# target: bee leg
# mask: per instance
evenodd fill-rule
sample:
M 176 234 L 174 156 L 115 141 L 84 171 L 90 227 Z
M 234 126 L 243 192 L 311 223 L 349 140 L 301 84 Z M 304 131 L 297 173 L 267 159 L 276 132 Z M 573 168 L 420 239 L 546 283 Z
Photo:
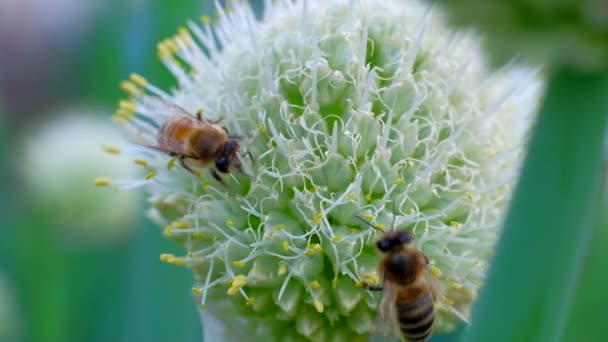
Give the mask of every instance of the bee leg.
M 247 156 L 249 156 L 250 160 L 251 158 L 252 164 L 255 164 L 255 160 L 254 160 L 252 155 L 250 151 L 248 151 L 242 155 Z
M 199 109 L 196 113 L 196 118 L 200 121 L 212 124 L 216 124 L 222 121 L 223 119 L 221 116 L 220 118 L 215 120 L 203 119 L 203 114 L 204 110 L 203 109 Z
M 214 178 L 224 186 L 228 186 L 227 185 L 222 178 L 217 172 L 216 170 L 212 170 L 211 173 Z
M 185 161 L 186 157 L 182 156 L 179 157 L 179 162 L 182 167 L 193 174 L 196 175 L 197 173 L 185 163 Z
M 383 286 L 375 286 L 369 285 L 371 286 L 367 286 L 366 289 L 370 291 L 383 291 Z
M 381 291 L 383 290 L 383 286 L 371 285 L 366 282 L 362 282 L 362 287 L 370 291 Z

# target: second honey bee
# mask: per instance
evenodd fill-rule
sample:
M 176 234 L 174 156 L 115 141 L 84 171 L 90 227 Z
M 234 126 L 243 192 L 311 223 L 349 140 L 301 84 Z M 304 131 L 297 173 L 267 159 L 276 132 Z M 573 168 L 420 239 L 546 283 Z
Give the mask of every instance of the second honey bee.
M 431 336 L 435 322 L 435 308 L 436 292 L 427 269 L 429 259 L 412 244 L 413 238 L 406 230 L 392 230 L 387 232 L 377 241 L 376 246 L 383 255 L 378 267 L 384 283 L 380 286 L 363 285 L 371 291 L 382 291 L 383 295 L 379 310 L 383 319 L 389 320 L 399 328 L 399 333 L 406 341 L 415 342 L 427 341 Z
M 210 120 L 202 118 L 202 111 L 197 112 L 195 117 L 180 107 L 159 98 L 148 98 L 147 100 L 162 108 L 169 114 L 169 118 L 159 130 L 156 142 L 142 145 L 165 152 L 178 158 L 182 167 L 191 172 L 195 173 L 185 160 L 193 160 L 201 167 L 209 167 L 214 178 L 224 185 L 226 185 L 219 173 L 228 173 L 236 171 L 242 171 L 239 155 L 240 147 L 240 137 L 229 134 L 227 128 L 217 125 L 221 120 Z

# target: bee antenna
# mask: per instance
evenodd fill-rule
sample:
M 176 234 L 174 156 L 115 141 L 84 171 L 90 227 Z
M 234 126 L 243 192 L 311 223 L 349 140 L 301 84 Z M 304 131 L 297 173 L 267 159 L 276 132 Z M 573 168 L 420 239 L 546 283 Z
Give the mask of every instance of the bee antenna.
M 377 226 L 366 220 L 362 217 L 357 215 L 355 215 L 355 219 L 356 218 L 363 222 L 372 228 L 376 230 L 378 230 L 382 232 L 384 231 L 381 227 Z

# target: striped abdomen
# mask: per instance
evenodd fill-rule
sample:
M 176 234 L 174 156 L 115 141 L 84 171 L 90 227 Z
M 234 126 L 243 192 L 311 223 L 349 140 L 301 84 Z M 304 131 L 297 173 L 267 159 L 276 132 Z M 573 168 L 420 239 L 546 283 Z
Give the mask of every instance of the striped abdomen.
M 413 342 L 421 342 L 425 341 L 431 336 L 435 319 L 434 303 L 431 294 L 427 292 L 421 295 L 413 301 L 402 303 L 397 302 L 396 305 L 399 324 L 401 332 L 406 341 Z

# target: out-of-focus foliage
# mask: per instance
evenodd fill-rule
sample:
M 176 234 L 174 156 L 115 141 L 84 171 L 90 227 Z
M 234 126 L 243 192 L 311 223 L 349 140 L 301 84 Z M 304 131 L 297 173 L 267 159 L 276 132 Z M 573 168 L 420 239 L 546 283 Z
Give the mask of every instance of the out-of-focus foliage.
M 133 178 L 145 170 L 139 170 L 133 161 L 115 157 L 120 153 L 119 147 L 107 145 L 120 143 L 123 139 L 109 120 L 93 116 L 94 110 L 87 108 L 68 108 L 60 111 L 63 115 L 52 119 L 26 134 L 21 145 L 22 149 L 19 173 L 23 177 L 24 189 L 31 203 L 46 212 L 51 227 L 60 229 L 65 239 L 74 240 L 75 244 L 92 243 L 100 243 L 125 238 L 130 235 L 135 227 L 141 202 L 137 192 L 120 192 L 93 187 L 92 180 L 96 175 L 110 172 L 118 174 L 120 178 Z
M 478 27 L 485 36 L 485 43 L 494 62 L 499 65 L 509 62 L 513 57 L 520 57 L 529 62 L 546 66 L 567 65 L 587 70 L 605 68 L 608 64 L 608 2 L 601 0 L 530 0 L 523 1 L 501 0 L 439 0 L 449 11 L 450 20 L 457 27 Z

